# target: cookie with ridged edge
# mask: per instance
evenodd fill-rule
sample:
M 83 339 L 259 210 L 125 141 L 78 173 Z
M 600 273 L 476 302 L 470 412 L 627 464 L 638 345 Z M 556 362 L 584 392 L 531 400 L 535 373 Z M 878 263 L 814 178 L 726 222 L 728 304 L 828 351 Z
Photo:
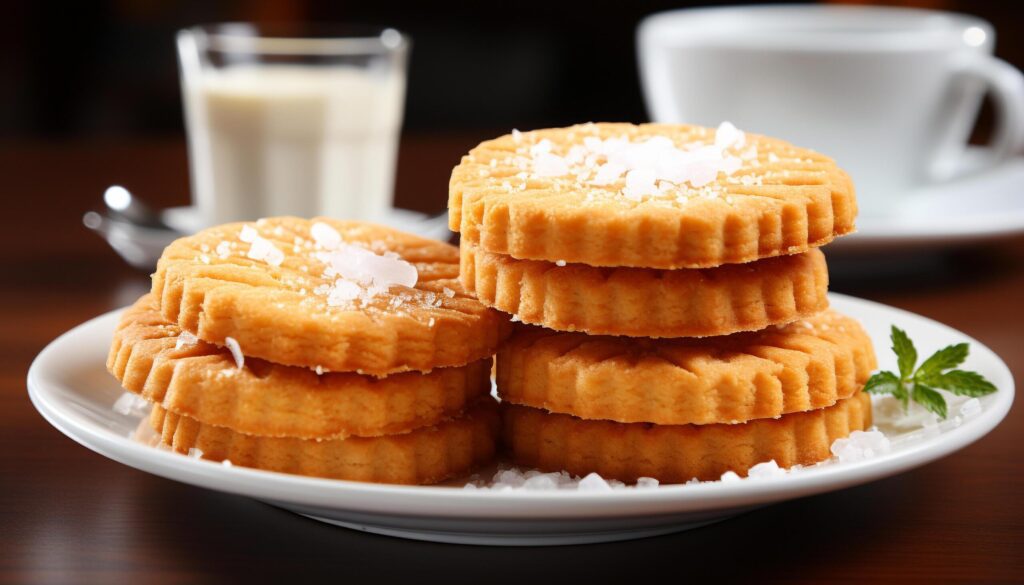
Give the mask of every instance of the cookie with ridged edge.
M 458 248 L 375 224 L 319 218 L 310 220 L 287 217 L 216 226 L 173 242 L 159 260 L 152 287 L 164 318 L 208 342 L 224 346 L 228 337 L 236 340 L 244 354 L 281 364 L 335 371 L 352 371 L 380 376 L 408 370 L 429 371 L 435 367 L 462 366 L 493 354 L 503 335 L 505 318 L 466 293 L 458 282 Z M 335 297 L 337 276 L 323 258 L 324 248 L 310 231 L 317 222 L 332 227 L 346 245 L 366 248 L 379 255 L 394 254 L 416 267 L 419 277 L 414 287 L 396 285 L 375 296 Z
M 466 404 L 490 392 L 491 357 L 461 367 L 439 368 L 427 373 L 407 372 L 379 378 L 351 373 L 325 373 L 320 375 L 306 368 L 278 365 L 256 358 L 247 358 L 239 369 L 230 351 L 202 341 L 188 339 L 176 325 L 167 323 L 157 311 L 152 295 L 145 295 L 124 313 L 115 332 L 106 367 L 125 388 L 170 411 L 204 423 L 229 428 L 242 433 L 274 437 L 319 438 L 343 438 L 347 436 L 375 436 L 400 433 L 435 424 L 462 411 Z
M 648 337 L 697 337 L 725 335 L 741 331 L 754 331 L 814 314 L 827 308 L 828 271 L 823 254 L 818 250 L 738 265 L 724 265 L 716 268 L 667 270 L 636 268 L 605 268 L 576 264 L 559 265 L 543 261 L 523 260 L 484 251 L 464 240 L 461 245 L 461 282 L 484 304 L 515 316 L 519 321 L 561 331 L 581 331 L 592 334 Z
M 685 181 L 676 186 L 663 182 L 664 192 L 638 201 L 625 196 L 625 174 L 607 184 L 595 184 L 603 156 L 595 151 L 576 156 L 585 162 L 539 173 L 537 157 L 551 155 L 570 158 L 589 139 L 626 139 L 635 144 L 657 136 L 671 139 L 680 151 L 715 141 L 716 130 L 686 125 L 600 123 L 516 133 L 482 143 L 467 154 L 452 172 L 449 189 L 449 226 L 486 251 L 526 259 L 580 263 L 596 266 L 625 266 L 670 269 L 708 267 L 806 251 L 853 231 L 857 208 L 853 185 L 848 175 L 826 156 L 769 137 L 747 134 L 745 144 L 734 153 L 743 163 L 732 175 L 721 171 L 710 184 L 694 187 Z M 543 154 L 530 154 L 544 142 Z
M 856 320 L 828 311 L 800 321 L 756 332 L 701 339 L 652 339 L 593 336 L 576 333 L 559 333 L 535 327 L 521 327 L 501 348 L 497 361 L 497 388 L 502 401 L 590 419 L 610 420 L 627 423 L 688 424 L 735 423 L 827 407 L 858 392 L 877 365 L 870 338 Z
M 471 472 L 477 466 L 493 460 L 500 422 L 495 401 L 488 397 L 476 402 L 461 415 L 408 433 L 375 437 L 351 437 L 344 439 L 315 440 L 265 437 L 244 434 L 222 427 L 204 424 L 154 405 L 150 420 L 162 443 L 181 453 L 188 453 L 192 449 L 200 450 L 202 458 L 214 461 L 227 460 L 236 465 L 292 474 L 366 482 L 402 484 L 430 484 Z
M 797 465 L 809 465 L 829 459 L 831 444 L 837 439 L 847 437 L 852 431 L 867 429 L 871 423 L 871 404 L 868 395 L 859 393 L 824 409 L 786 415 L 778 419 L 764 419 L 737 425 L 658 425 L 585 420 L 563 414 L 554 414 L 523 406 L 503 405 L 503 443 L 516 464 L 551 472 L 564 470 L 579 477 L 595 472 L 606 478 L 632 483 L 641 477 L 653 477 L 664 483 L 682 483 L 692 479 L 717 480 L 728 470 L 744 476 L 753 465 L 773 460 L 781 467 L 788 468 Z

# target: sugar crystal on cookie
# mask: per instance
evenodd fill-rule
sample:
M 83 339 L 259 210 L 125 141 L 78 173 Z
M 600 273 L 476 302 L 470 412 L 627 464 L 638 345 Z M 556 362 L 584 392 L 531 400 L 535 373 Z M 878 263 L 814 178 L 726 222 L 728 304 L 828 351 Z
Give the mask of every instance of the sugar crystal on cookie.
M 737 155 L 737 151 L 746 144 L 746 135 L 729 122 L 723 122 L 716 131 L 713 143 L 693 142 L 678 146 L 668 137 L 657 135 L 635 143 L 624 136 L 602 139 L 595 136 L 584 137 L 582 145 L 573 145 L 564 157 L 552 152 L 553 145 L 549 139 L 545 138 L 529 146 L 528 153 L 533 177 L 549 178 L 572 175 L 579 181 L 592 186 L 614 186 L 624 181 L 624 185 L 618 192 L 627 199 L 638 202 L 682 189 L 700 189 L 717 180 L 720 174 L 728 176 L 737 172 L 743 165 L 743 159 L 757 158 L 756 147 Z M 481 175 L 489 174 L 485 169 L 481 169 Z

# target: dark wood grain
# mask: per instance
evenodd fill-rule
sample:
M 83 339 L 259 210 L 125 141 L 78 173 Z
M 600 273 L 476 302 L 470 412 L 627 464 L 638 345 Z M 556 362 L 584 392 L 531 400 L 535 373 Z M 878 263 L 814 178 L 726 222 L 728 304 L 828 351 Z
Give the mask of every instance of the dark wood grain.
M 179 484 L 114 463 L 70 441 L 43 421 L 27 400 L 24 381 L 30 360 L 52 337 L 97 314 L 129 302 L 147 287 L 147 277 L 124 266 L 101 241 L 80 226 L 81 213 L 98 202 L 102 189 L 116 181 L 159 205 L 185 204 L 188 184 L 184 144 L 170 143 L 0 145 L 0 169 L 4 170 L 3 221 L 0 238 L 0 581 L 14 583 L 168 583 L 318 581 L 345 583 L 372 581 L 520 582 L 524 579 L 571 579 L 575 582 L 674 577 L 676 582 L 739 581 L 780 582 L 1011 582 L 1024 580 L 1024 424 L 1019 406 L 994 433 L 948 458 L 903 475 L 853 489 L 777 505 L 696 531 L 626 543 L 545 549 L 474 548 L 412 542 L 327 527 L 254 501 Z M 937 255 L 864 260 L 833 259 L 834 289 L 893 304 L 944 322 L 981 340 L 1006 359 L 1019 382 L 1024 369 L 1024 238 Z M 448 171 L 478 136 L 406 138 L 401 155 L 397 200 L 404 206 L 432 212 L 443 210 Z

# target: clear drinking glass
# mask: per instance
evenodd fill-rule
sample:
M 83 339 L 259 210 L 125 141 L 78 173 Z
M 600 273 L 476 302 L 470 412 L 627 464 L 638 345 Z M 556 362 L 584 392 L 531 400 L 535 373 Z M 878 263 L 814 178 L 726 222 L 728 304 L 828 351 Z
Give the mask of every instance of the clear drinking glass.
M 394 29 L 330 27 L 283 28 L 241 24 L 222 24 L 185 29 L 178 33 L 177 40 L 190 161 L 193 199 L 202 223 L 211 224 L 277 215 L 326 216 L 351 219 L 383 218 L 391 207 L 396 155 L 404 100 L 409 39 Z

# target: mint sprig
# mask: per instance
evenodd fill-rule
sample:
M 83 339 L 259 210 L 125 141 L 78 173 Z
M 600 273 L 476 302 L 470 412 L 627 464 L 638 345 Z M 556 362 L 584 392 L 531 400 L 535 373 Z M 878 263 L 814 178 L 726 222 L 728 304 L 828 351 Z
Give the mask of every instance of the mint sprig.
M 945 398 L 935 389 L 942 389 L 957 395 L 976 397 L 993 393 L 998 389 L 980 374 L 972 371 L 954 369 L 964 362 L 969 353 L 968 343 L 962 343 L 948 346 L 935 352 L 917 367 L 918 353 L 913 343 L 903 330 L 892 325 L 891 332 L 892 349 L 896 355 L 899 373 L 880 371 L 866 381 L 864 391 L 874 394 L 890 394 L 901 401 L 904 407 L 912 400 L 943 419 L 949 414 Z

